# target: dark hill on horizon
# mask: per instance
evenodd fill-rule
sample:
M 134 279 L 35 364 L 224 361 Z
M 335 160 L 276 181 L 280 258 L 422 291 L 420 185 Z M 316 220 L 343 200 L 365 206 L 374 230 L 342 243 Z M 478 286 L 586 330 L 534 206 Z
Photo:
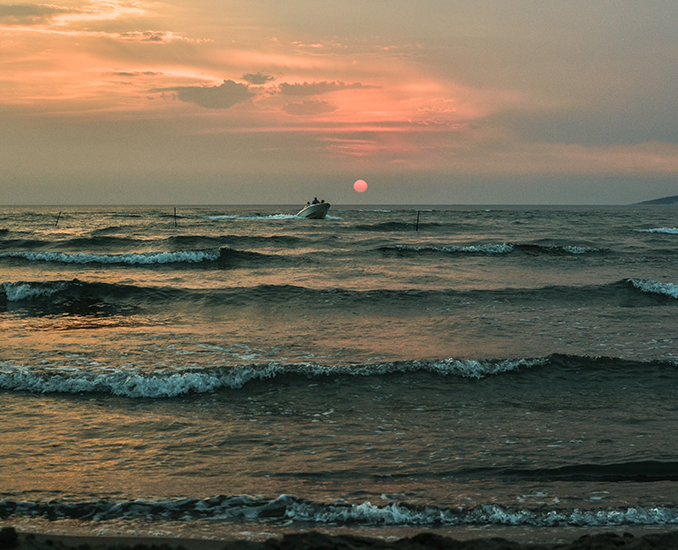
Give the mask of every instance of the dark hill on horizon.
M 644 201 L 634 204 L 641 205 L 678 205 L 678 195 L 673 195 L 675 196 L 671 196 L 652 200 Z

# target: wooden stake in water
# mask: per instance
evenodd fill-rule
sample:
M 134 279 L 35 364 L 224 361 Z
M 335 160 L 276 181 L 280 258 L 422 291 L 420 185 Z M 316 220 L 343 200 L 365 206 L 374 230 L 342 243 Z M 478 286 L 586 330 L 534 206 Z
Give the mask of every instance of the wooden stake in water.
M 61 215 L 61 211 L 60 211 L 55 222 L 54 228 L 55 227 L 56 227 L 59 221 Z
M 419 223 L 420 217 L 420 212 L 418 209 L 417 214 L 417 218 L 416 222 L 415 231 L 418 232 Z

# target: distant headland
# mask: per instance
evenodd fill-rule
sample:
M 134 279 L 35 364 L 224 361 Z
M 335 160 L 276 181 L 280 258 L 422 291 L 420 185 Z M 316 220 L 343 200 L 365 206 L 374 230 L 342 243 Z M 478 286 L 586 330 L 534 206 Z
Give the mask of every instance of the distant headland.
M 652 200 L 635 203 L 638 205 L 678 205 L 678 195 L 671 196 Z

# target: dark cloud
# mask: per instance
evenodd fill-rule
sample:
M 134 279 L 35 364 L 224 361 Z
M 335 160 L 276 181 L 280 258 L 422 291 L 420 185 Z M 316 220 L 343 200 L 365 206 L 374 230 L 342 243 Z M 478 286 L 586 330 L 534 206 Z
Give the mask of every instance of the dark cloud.
M 266 75 L 260 72 L 256 73 L 250 73 L 243 75 L 243 79 L 251 84 L 256 85 L 262 85 L 273 80 L 274 80 L 274 76 Z
M 288 104 L 283 107 L 283 111 L 292 115 L 315 115 L 333 112 L 339 108 L 334 104 L 326 101 L 314 100 L 309 100 L 307 101 L 297 102 Z
M 117 76 L 133 77 L 142 76 L 154 76 L 163 75 L 163 72 L 146 71 L 140 72 L 133 72 L 119 71 L 119 72 L 112 73 Z
M 20 4 L 16 5 L 0 5 L 0 21 L 6 24 L 23 25 L 35 25 L 47 22 L 56 15 L 79 12 L 79 10 L 72 8 L 66 8 L 52 5 L 30 4 Z
M 231 80 L 225 80 L 220 86 L 202 87 L 182 87 L 172 88 L 171 91 L 177 92 L 179 100 L 187 102 L 193 103 L 205 108 L 222 109 L 228 109 L 236 104 L 246 100 L 255 95 L 249 89 L 247 85 L 237 83 Z
M 282 95 L 293 96 L 308 96 L 325 94 L 341 90 L 368 88 L 372 88 L 372 86 L 365 86 L 360 83 L 346 84 L 340 81 L 330 82 L 326 81 L 310 83 L 306 82 L 302 84 L 296 84 L 280 83 L 280 91 Z

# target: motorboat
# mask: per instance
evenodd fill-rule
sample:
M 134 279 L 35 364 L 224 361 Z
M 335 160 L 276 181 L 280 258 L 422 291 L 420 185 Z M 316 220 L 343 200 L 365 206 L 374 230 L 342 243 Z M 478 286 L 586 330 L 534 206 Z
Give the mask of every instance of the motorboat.
M 296 216 L 309 219 L 321 219 L 325 218 L 330 207 L 330 204 L 326 202 L 321 202 L 319 203 L 310 203 L 305 206 L 301 209 Z

